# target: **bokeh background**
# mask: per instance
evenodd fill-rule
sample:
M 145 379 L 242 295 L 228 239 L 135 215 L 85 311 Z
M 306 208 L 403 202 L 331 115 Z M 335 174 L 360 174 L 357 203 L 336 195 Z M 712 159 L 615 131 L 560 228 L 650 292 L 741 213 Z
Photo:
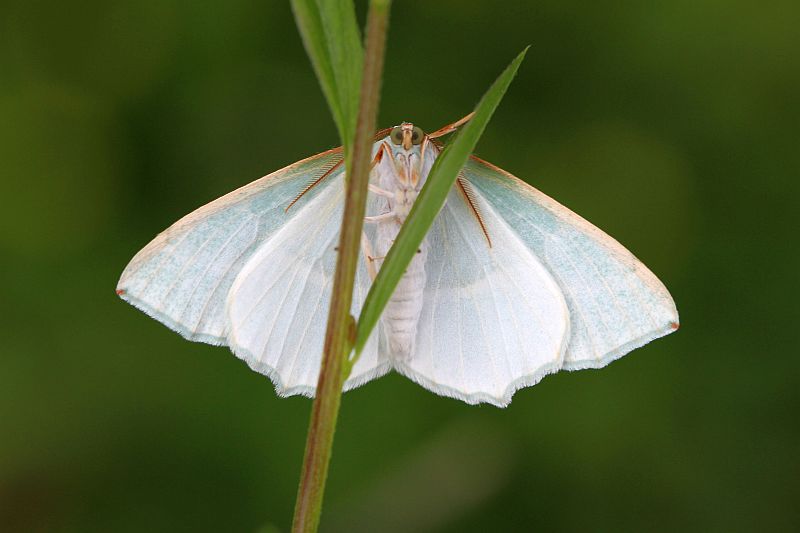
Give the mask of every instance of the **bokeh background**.
M 434 395 L 394 374 L 344 395 L 322 526 L 326 531 L 796 531 L 800 524 L 800 352 L 797 341 L 798 203 L 800 168 L 800 6 L 794 1 L 581 2 L 556 0 L 504 2 L 441 0 L 434 2 L 397 1 L 393 9 L 380 125 L 412 120 L 429 131 L 465 114 L 511 58 L 530 42 L 532 50 L 478 147 L 478 154 L 529 181 L 616 237 L 642 259 L 669 287 L 681 311 L 682 329 L 600 370 L 558 374 L 516 394 L 510 408 L 473 407 Z M 178 2 L 16 0 L 0 8 L 0 531 L 22 531 L 287 531 L 290 522 L 310 405 L 306 398 L 277 399 L 271 384 L 222 348 L 190 343 L 116 298 L 113 288 L 126 262 L 157 233 L 187 212 L 257 177 L 338 143 L 334 127 L 297 33 L 288 3 L 279 1 Z

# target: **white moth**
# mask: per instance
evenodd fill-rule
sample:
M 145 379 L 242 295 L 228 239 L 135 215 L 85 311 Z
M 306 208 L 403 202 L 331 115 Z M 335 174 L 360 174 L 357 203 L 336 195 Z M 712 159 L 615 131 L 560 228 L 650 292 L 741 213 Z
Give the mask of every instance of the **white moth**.
M 644 265 L 615 240 L 542 193 L 499 168 L 472 156 L 463 168 L 443 208 L 404 275 L 345 385 L 348 390 L 394 369 L 436 393 L 474 403 L 485 402 L 505 407 L 517 389 L 537 383 L 544 376 L 562 369 L 599 368 L 641 346 L 678 328 L 677 308 L 665 287 Z M 343 208 L 344 172 L 341 149 L 334 149 L 298 162 L 255 181 L 192 212 L 159 235 L 130 261 L 116 288 L 121 297 L 190 340 L 227 346 L 253 369 L 272 378 L 279 395 L 314 394 L 319 371 Z M 364 258 L 357 272 L 352 314 L 357 316 L 372 281 L 441 149 L 436 138 L 457 129 L 462 120 L 428 135 L 409 123 L 379 132 L 373 150 L 373 166 L 362 247 Z

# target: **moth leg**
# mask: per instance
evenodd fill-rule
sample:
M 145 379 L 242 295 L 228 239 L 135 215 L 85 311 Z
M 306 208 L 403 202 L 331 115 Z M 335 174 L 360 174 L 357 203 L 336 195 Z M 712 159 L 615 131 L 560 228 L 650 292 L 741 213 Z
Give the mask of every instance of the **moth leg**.
M 374 257 L 374 253 L 370 242 L 365 232 L 362 232 L 361 245 L 362 243 L 362 251 L 365 258 L 367 270 L 370 277 L 373 283 L 377 275 L 377 270 L 375 262 L 378 258 Z
M 388 152 L 391 157 L 391 152 L 388 148 L 385 140 L 380 146 L 377 151 L 375 156 L 371 162 L 370 171 L 374 169 L 382 160 L 383 154 Z
M 390 211 L 379 215 L 371 216 L 364 216 L 364 222 L 369 223 L 380 223 L 389 221 L 395 219 L 395 213 Z
M 368 187 L 369 187 L 369 191 L 380 196 L 388 198 L 395 199 L 395 194 L 387 190 L 381 188 L 376 185 L 370 183 Z

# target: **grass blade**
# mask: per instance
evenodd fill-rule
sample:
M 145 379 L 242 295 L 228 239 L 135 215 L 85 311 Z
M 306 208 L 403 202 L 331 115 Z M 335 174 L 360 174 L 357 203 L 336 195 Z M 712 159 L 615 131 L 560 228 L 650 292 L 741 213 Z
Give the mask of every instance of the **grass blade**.
M 341 139 L 345 138 L 345 120 L 339 90 L 333 68 L 333 63 L 325 31 L 323 27 L 320 11 L 315 0 L 291 0 L 291 4 L 302 40 L 332 114 Z
M 402 276 L 440 210 L 461 169 L 469 157 L 517 71 L 528 49 L 527 47 L 511 63 L 493 84 L 475 108 L 474 116 L 458 133 L 437 159 L 423 187 L 385 260 L 367 296 L 358 321 L 355 342 L 355 359 L 359 355 Z
M 352 0 L 316 0 L 329 55 L 338 93 L 343 122 L 340 133 L 345 149 L 345 157 L 348 161 L 354 137 L 358 112 L 364 53 L 354 7 Z
M 331 111 L 345 150 L 346 160 L 350 160 L 357 119 L 364 54 L 352 0 L 291 0 L 292 7 L 303 42 Z

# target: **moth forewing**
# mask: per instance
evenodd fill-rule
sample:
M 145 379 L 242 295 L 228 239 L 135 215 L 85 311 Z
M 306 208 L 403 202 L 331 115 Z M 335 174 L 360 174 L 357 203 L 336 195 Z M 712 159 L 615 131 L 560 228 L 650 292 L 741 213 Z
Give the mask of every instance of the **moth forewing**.
M 601 367 L 656 338 L 666 335 L 677 329 L 679 320 L 674 301 L 661 281 L 641 262 L 618 242 L 584 219 L 531 186 L 499 168 L 473 157 L 462 171 L 467 180 L 497 212 L 552 274 L 565 296 L 570 312 L 571 332 L 565 355 L 564 368 L 570 370 Z
M 182 218 L 157 236 L 132 259 L 123 271 L 116 289 L 122 298 L 190 340 L 225 345 L 228 319 L 225 313 L 225 300 L 235 277 L 255 250 L 290 219 L 283 210 L 305 185 L 326 171 L 340 159 L 339 150 L 330 150 L 292 164 L 214 200 Z
M 570 370 L 602 366 L 633 349 L 677 329 L 678 315 L 667 289 L 642 263 L 611 237 L 545 195 L 506 172 L 473 156 L 461 171 L 445 203 L 404 274 L 344 386 L 347 390 L 394 369 L 435 392 L 473 403 L 509 404 L 514 391 L 562 368 Z M 307 158 L 232 192 L 188 214 L 159 235 L 133 258 L 122 274 L 116 291 L 121 297 L 190 340 L 226 345 L 254 369 L 270 377 L 280 395 L 315 394 L 342 212 L 345 173 L 341 147 Z M 409 122 L 377 133 L 362 246 L 364 257 L 357 270 L 352 314 L 358 316 L 373 280 L 442 148 L 437 138 L 453 131 L 470 116 L 427 135 Z

